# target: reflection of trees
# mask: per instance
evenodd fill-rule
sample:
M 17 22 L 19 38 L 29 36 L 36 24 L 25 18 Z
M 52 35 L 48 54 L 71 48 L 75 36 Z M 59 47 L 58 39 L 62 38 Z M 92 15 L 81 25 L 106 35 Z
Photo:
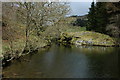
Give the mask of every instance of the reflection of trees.
M 21 62 L 21 64 L 19 63 L 11 65 L 7 70 L 6 68 L 6 72 L 11 73 L 9 72 L 15 73 L 24 74 L 24 76 L 30 76 L 32 74 L 32 77 L 35 76 L 33 77 L 37 76 L 38 78 L 42 76 L 34 74 L 36 72 L 42 72 L 46 74 L 48 78 L 51 77 L 71 77 L 89 77 L 117 77 L 118 65 L 118 54 L 120 50 L 119 48 L 112 48 L 106 47 L 105 50 L 106 48 L 105 52 L 100 49 L 100 47 L 81 47 L 77 48 L 73 46 L 70 47 L 72 48 L 61 46 L 54 45 L 50 47 L 50 49 L 45 50 L 37 52 L 39 53 L 37 54 L 31 55 L 26 56 L 26 59 L 30 59 L 32 61 L 28 62 L 24 62 L 26 61 Z M 99 49 L 100 53 L 98 55 L 97 52 L 95 52 L 94 52 L 95 49 Z M 106 50 L 110 50 L 111 51 L 107 51 L 108 53 L 106 54 Z M 13 76 L 9 74 L 8 74 L 8 76 Z M 91 52 L 88 51 L 90 51 L 89 48 L 91 49 Z M 30 73 L 32 73 L 31 74 L 27 74 Z M 92 54 L 89 54 L 90 53 Z
M 116 48 L 112 47 L 103 47 L 91 46 L 75 46 L 78 47 L 81 52 L 86 53 L 98 53 L 102 54 L 105 53 L 103 54 L 108 53 L 114 52 L 114 49 Z
M 113 51 L 115 52 L 111 51 L 113 52 L 109 52 L 109 54 L 87 54 L 88 60 L 89 60 L 89 64 L 90 72 L 92 72 L 93 75 L 94 73 L 94 77 L 105 77 L 110 78 L 108 77 L 113 78 L 114 76 L 114 78 L 118 76 L 118 56 L 115 50 Z

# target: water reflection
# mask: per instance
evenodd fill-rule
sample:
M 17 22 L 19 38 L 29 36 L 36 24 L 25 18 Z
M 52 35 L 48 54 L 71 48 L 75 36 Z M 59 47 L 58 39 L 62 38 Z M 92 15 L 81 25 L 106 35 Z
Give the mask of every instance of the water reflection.
M 5 76 L 8 77 L 18 77 L 18 78 L 22 77 L 27 78 L 25 77 L 38 78 L 96 78 L 100 77 L 105 78 L 113 78 L 118 77 L 118 55 L 120 48 L 107 47 L 103 47 L 81 46 L 72 46 L 68 47 L 61 45 L 53 45 L 49 50 L 41 51 L 38 52 L 38 53 L 31 56 L 27 56 L 23 59 L 27 59 L 31 60 L 27 62 L 25 61 L 23 61 L 20 63 L 16 61 L 15 60 L 14 64 L 4 69 Z M 20 75 L 17 75 L 11 74 L 11 72 Z
M 116 48 L 114 47 L 107 47 L 93 46 L 76 46 L 77 48 L 78 49 L 83 52 L 86 53 L 95 53 L 93 54 L 98 53 L 102 54 L 109 53 L 107 54 L 112 53 L 114 52 Z M 74 49 L 74 46 L 73 47 Z

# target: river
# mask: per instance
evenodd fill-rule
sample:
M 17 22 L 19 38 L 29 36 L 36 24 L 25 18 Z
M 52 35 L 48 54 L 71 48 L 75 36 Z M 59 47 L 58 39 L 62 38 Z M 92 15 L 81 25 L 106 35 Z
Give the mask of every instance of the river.
M 19 60 L 12 61 L 14 62 L 3 70 L 4 76 L 6 78 L 115 78 L 119 77 L 118 70 L 118 54 L 120 50 L 120 48 L 108 47 L 107 47 L 87 46 L 70 46 L 56 45 L 52 45 L 49 49 L 45 49 L 41 50 L 36 53 L 30 54 L 25 56 Z

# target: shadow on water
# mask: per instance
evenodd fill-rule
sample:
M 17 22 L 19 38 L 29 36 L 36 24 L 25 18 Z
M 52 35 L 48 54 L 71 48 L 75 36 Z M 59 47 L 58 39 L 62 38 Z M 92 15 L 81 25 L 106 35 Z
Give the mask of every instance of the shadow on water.
M 118 73 L 118 54 L 120 50 L 120 48 L 115 47 L 106 47 L 88 46 L 74 46 L 57 44 L 53 44 L 50 49 L 42 50 L 38 51 L 36 54 L 32 55 L 27 55 L 23 58 L 21 58 L 21 61 L 14 61 L 14 64 L 11 65 L 3 70 L 4 74 L 4 77 L 17 78 L 115 78 L 119 76 Z

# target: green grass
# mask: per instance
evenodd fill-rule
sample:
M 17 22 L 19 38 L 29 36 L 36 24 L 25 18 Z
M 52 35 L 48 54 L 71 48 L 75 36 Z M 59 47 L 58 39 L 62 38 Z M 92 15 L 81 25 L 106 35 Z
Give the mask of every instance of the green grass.
M 71 37 L 73 39 L 70 41 L 73 41 L 71 42 L 75 44 L 77 40 L 78 41 L 83 41 L 81 40 L 86 41 L 92 41 L 92 44 L 95 45 L 107 46 L 111 46 L 115 45 L 115 40 L 109 36 L 104 34 L 99 33 L 90 31 L 81 31 L 77 32 L 65 32 L 61 34 L 61 36 L 64 40 L 64 37 L 69 37 L 67 38 Z M 85 44 L 84 42 L 83 44 Z
M 69 28 L 64 32 L 75 32 L 86 31 L 86 27 L 77 27 L 79 26 L 75 27 L 77 26 L 73 26 Z

